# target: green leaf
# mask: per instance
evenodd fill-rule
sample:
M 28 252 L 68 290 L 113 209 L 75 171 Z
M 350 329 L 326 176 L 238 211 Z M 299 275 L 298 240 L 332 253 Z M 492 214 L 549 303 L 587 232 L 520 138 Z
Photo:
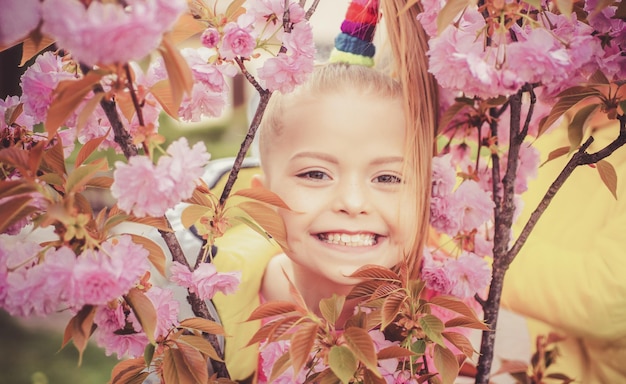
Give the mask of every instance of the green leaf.
M 332 346 L 329 353 L 329 364 L 332 371 L 343 384 L 348 384 L 353 379 L 358 367 L 358 362 L 352 351 L 347 346 Z
M 601 160 L 596 163 L 596 167 L 600 175 L 601 179 L 605 185 L 617 201 L 617 175 L 615 170 L 611 163 L 605 160 Z
M 532 6 L 536 9 L 538 10 L 542 8 L 540 0 L 523 0 L 521 1 Z
M 445 327 L 442 321 L 437 317 L 431 314 L 427 314 L 419 319 L 419 323 L 427 337 L 436 343 L 443 346 L 445 345 L 443 340 L 442 333 Z
M 619 107 L 621 108 L 622 112 L 620 113 L 625 114 L 626 114 L 626 100 L 623 100 L 619 102 Z
M 572 14 L 573 8 L 573 0 L 556 0 L 556 3 L 558 8 L 561 13 L 568 17 Z
M 146 345 L 144 352 L 144 359 L 146 366 L 150 365 L 154 356 L 155 351 L 155 347 L 154 345 L 150 343 Z
M 335 324 L 341 313 L 345 302 L 345 296 L 339 296 L 333 293 L 332 297 L 320 300 L 319 307 L 320 311 L 322 315 L 330 324 L 335 325 Z
M 445 5 L 437 15 L 437 34 L 439 35 L 447 27 L 451 24 L 460 12 L 466 8 L 470 4 L 470 0 L 448 0 Z
M 591 104 L 584 107 L 577 111 L 573 118 L 568 127 L 568 136 L 570 144 L 570 153 L 577 149 L 580 145 L 582 141 L 587 122 L 594 112 L 599 108 L 599 104 Z
M 442 379 L 442 384 L 453 384 L 458 375 L 459 367 L 458 361 L 453 353 L 448 349 L 439 345 L 435 345 L 434 350 L 434 363 Z
M 156 310 L 150 299 L 141 291 L 136 288 L 132 288 L 124 297 L 126 301 L 130 306 L 142 327 L 144 332 L 151 343 L 155 343 L 155 334 L 157 322 L 157 315 Z

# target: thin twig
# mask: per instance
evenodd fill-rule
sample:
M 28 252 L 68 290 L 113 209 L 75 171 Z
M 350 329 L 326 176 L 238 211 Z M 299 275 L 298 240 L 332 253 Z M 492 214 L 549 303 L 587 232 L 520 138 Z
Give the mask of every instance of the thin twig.
M 309 21 L 311 17 L 314 13 L 315 12 L 320 1 L 321 0 L 314 0 L 313 3 L 310 8 L 306 11 L 305 15 L 305 19 Z

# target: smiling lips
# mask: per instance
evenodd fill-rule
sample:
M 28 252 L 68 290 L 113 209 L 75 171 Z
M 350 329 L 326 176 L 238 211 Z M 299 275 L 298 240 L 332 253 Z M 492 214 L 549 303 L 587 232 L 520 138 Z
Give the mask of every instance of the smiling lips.
M 355 234 L 339 233 L 320 233 L 316 235 L 320 240 L 327 243 L 353 247 L 368 246 L 372 246 L 377 244 L 378 235 L 370 233 L 359 233 Z

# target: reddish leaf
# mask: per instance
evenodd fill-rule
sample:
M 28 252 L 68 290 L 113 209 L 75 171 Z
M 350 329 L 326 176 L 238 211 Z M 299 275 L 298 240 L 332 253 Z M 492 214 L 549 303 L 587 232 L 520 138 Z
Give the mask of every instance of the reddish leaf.
M 378 376 L 380 376 L 377 366 L 377 355 L 374 346 L 373 340 L 365 329 L 354 327 L 344 330 L 344 335 L 347 345 L 357 358 L 369 369 Z
M 7 197 L 21 195 L 31 193 L 37 191 L 37 184 L 34 182 L 30 182 L 24 179 L 20 178 L 21 179 L 9 180 L 0 180 L 0 199 Z
M 461 11 L 465 9 L 471 3 L 470 0 L 448 0 L 443 8 L 439 12 L 437 16 L 437 34 L 440 34 L 447 27 L 451 24 Z
M 225 334 L 223 327 L 219 324 L 213 321 L 206 319 L 195 317 L 186 319 L 180 322 L 180 327 L 201 331 L 210 334 L 221 335 Z
M 83 101 L 86 95 L 92 90 L 94 85 L 98 83 L 104 75 L 104 72 L 95 71 L 87 73 L 83 78 L 76 80 L 66 80 L 59 82 L 54 92 L 54 97 L 48 111 L 45 123 L 45 128 L 49 139 L 56 135 L 58 128 L 69 118 L 72 113 Z
M 396 317 L 401 310 L 403 306 L 408 298 L 404 291 L 398 291 L 385 298 L 382 308 L 382 321 L 381 328 L 383 329 L 387 327 Z
M 96 308 L 90 305 L 85 305 L 70 321 L 66 327 L 61 349 L 71 340 L 72 340 L 79 353 L 79 366 L 82 362 L 82 355 L 87 346 L 89 338 L 95 329 L 95 325 L 93 321 L 95 316 Z
M 208 207 L 204 206 L 196 205 L 189 205 L 182 211 L 181 218 L 181 222 L 185 228 L 189 228 L 195 224 L 200 218 L 207 214 L 211 213 L 212 209 Z
M 597 69 L 590 77 L 588 82 L 591 84 L 608 85 L 610 82 L 604 73 L 599 69 Z
M 108 189 L 110 188 L 114 180 L 112 177 L 104 176 L 100 176 L 98 177 L 94 177 L 89 180 L 86 185 L 90 187 L 94 187 Z
M 77 156 L 75 163 L 75 167 L 79 167 L 100 145 L 108 135 L 109 130 L 104 136 L 95 138 L 90 140 L 82 146 Z
M 156 269 L 162 276 L 166 276 L 166 256 L 161 246 L 156 243 L 152 240 L 148 238 L 139 235 L 131 234 L 132 240 L 135 243 L 140 245 L 144 248 L 149 252 L 149 260 Z
M 186 365 L 185 361 L 180 350 L 173 348 L 168 348 L 164 351 L 163 358 L 163 371 L 164 383 L 171 384 L 197 384 L 193 376 Z
M 318 325 L 312 322 L 307 322 L 300 324 L 297 331 L 295 331 L 290 340 L 290 358 L 296 375 L 302 368 L 308 359 L 315 342 L 318 330 Z
M 288 250 L 288 247 L 286 239 L 287 237 L 285 227 L 281 217 L 276 211 L 263 204 L 251 201 L 239 203 L 237 206 L 244 211 L 266 231 L 270 234 L 275 241 L 280 245 L 283 250 Z
M 190 94 L 193 86 L 193 79 L 191 70 L 185 59 L 182 56 L 179 50 L 173 44 L 170 37 L 166 35 L 163 39 L 160 49 L 167 72 L 172 93 L 172 111 L 177 111 L 181 103 L 184 93 Z
M 206 29 L 206 25 L 199 21 L 195 19 L 191 12 L 184 12 L 178 19 L 172 30 L 170 35 L 173 43 L 178 44 L 197 34 L 202 33 Z
M 79 213 L 86 214 L 89 218 L 93 217 L 93 213 L 92 208 L 90 203 L 87 199 L 83 194 L 76 194 L 73 196 L 74 200 L 74 206 L 77 210 Z
M 579 102 L 590 97 L 596 97 L 601 96 L 601 93 L 594 88 L 581 86 L 575 86 L 577 87 L 572 87 L 562 92 L 557 96 L 559 99 L 552 109 L 548 116 L 541 120 L 537 137 L 539 136 L 554 124 L 562 115 Z
M 270 378 L 270 382 L 273 382 L 291 366 L 290 356 L 289 352 L 285 352 L 275 361 L 272 367 Z
M 434 348 L 434 362 L 437 369 L 442 379 L 442 384 L 453 384 L 458 375 L 459 368 L 460 368 L 457 360 L 454 354 L 448 349 L 437 344 Z
M 141 291 L 136 288 L 132 288 L 124 298 L 131 308 L 141 325 L 144 332 L 152 344 L 155 344 L 155 333 L 157 322 L 157 315 L 156 310 L 150 299 Z
M 198 187 L 195 188 L 193 192 L 192 197 L 185 202 L 189 202 L 188 203 L 206 207 L 214 208 L 216 204 L 213 204 L 212 200 L 208 198 L 204 191 L 203 193 Z
M 556 149 L 550 152 L 547 159 L 539 166 L 541 167 L 545 164 L 557 158 L 567 154 L 570 153 L 570 148 L 569 146 L 565 146 Z
M 28 151 L 15 147 L 10 147 L 8 148 L 4 148 L 0 150 L 0 163 L 4 163 L 9 166 L 17 168 L 23 176 L 29 175 L 29 156 Z
M 53 172 L 59 175 L 66 175 L 67 171 L 65 165 L 65 161 L 63 149 L 63 145 L 60 138 L 57 135 L 57 139 L 52 147 L 48 148 L 45 153 L 42 160 L 43 164 L 49 168 Z
M 298 311 L 298 306 L 292 302 L 280 301 L 271 301 L 262 304 L 252 312 L 246 321 L 250 321 L 263 319 L 269 317 L 290 313 Z
M 402 288 L 395 284 L 387 284 L 386 283 L 379 285 L 376 289 L 376 291 L 372 294 L 371 299 L 373 300 L 381 298 L 384 298 L 397 291 L 402 290 Z
M 232 196 L 242 196 L 278 207 L 290 210 L 289 208 L 279 196 L 267 189 L 260 187 L 251 188 L 243 189 L 239 190 L 232 194 Z
M 203 354 L 195 348 L 187 343 L 174 341 L 175 344 L 181 353 L 182 359 L 186 367 L 193 377 L 194 377 L 195 383 L 206 383 L 208 379 L 207 361 Z
M 28 164 L 29 174 L 36 175 L 38 170 L 40 167 L 42 160 L 46 143 L 45 141 L 40 141 L 31 148 L 28 152 Z
M 383 281 L 370 280 L 366 280 L 361 282 L 354 286 L 348 295 L 346 299 L 363 298 L 367 298 L 371 297 L 379 286 L 380 286 L 386 283 Z
M 445 324 L 445 328 L 459 327 L 463 327 L 482 330 L 490 330 L 487 325 L 481 322 L 471 318 L 463 316 L 460 316 L 447 321 Z
M 108 163 L 106 158 L 100 158 L 88 164 L 83 165 L 73 170 L 68 177 L 65 188 L 67 193 L 78 192 L 86 185 L 93 176 L 99 172 L 108 171 Z
M 274 320 L 262 326 L 252 337 L 247 346 L 267 340 L 270 342 L 278 340 L 286 333 L 292 329 L 294 325 L 302 320 L 302 316 L 290 316 Z
M 366 279 L 384 280 L 387 281 L 401 283 L 400 278 L 397 274 L 388 268 L 382 266 L 374 265 L 365 265 L 353 273 L 350 277 Z
M 173 232 L 168 220 L 164 216 L 160 217 L 146 217 L 140 218 L 130 215 L 127 218 L 127 220 L 133 222 L 143 224 L 148 226 L 153 227 L 160 231 L 167 232 Z M 120 213 L 119 209 L 116 210 Z
M 80 112 L 77 119 L 76 126 L 76 135 L 78 136 L 80 132 L 85 126 L 87 123 L 102 99 L 104 98 L 105 94 L 102 92 L 98 92 L 90 99 L 85 103 Z
M 110 384 L 125 384 L 134 379 L 142 375 L 142 371 L 147 367 L 143 358 L 135 358 L 122 361 L 115 365 L 111 373 L 111 377 Z M 146 376 L 149 373 L 144 372 Z
M 45 48 L 53 44 L 55 39 L 42 35 L 38 28 L 30 33 L 28 37 L 23 41 L 22 52 L 22 57 L 20 67 L 24 66 L 26 63 Z
M 203 336 L 199 335 L 183 335 L 176 339 L 191 346 L 213 360 L 222 362 L 223 361 L 211 343 L 204 338 Z
M 456 347 L 466 356 L 471 359 L 475 351 L 471 343 L 467 337 L 460 333 L 456 332 L 442 332 L 441 335 Z
M 589 119 L 593 114 L 601 105 L 596 104 L 592 104 L 583 107 L 577 111 L 573 118 L 568 127 L 568 136 L 570 144 L 570 152 L 572 152 L 579 147 L 582 141 L 587 123 Z
M 617 201 L 617 175 L 615 170 L 611 163 L 605 160 L 601 160 L 596 163 L 596 167 L 600 175 L 601 179 L 605 185 Z
M 456 101 L 453 105 L 448 108 L 442 116 L 439 122 L 439 126 L 437 132 L 443 132 L 448 125 L 464 108 L 468 107 L 468 103 L 461 101 Z
M 25 195 L 27 196 L 21 196 L 9 199 L 0 204 L 0 212 L 3 212 L 0 216 L 0 233 L 4 233 L 6 229 L 20 220 L 38 211 L 38 208 L 31 206 L 30 204 L 33 199 L 31 196 Z
M 515 373 L 526 373 L 529 367 L 527 362 L 517 360 L 501 359 L 501 364 L 497 372 L 492 374 L 495 375 L 506 373 L 512 374 Z
M 401 347 L 396 345 L 392 345 L 383 349 L 378 352 L 377 356 L 378 360 L 383 360 L 393 358 L 401 358 L 414 356 L 418 355 L 406 348 Z
M 477 321 L 480 321 L 473 309 L 459 299 L 455 297 L 451 296 L 435 296 L 430 299 L 429 303 L 449 310 L 463 315 L 469 318 L 473 318 Z

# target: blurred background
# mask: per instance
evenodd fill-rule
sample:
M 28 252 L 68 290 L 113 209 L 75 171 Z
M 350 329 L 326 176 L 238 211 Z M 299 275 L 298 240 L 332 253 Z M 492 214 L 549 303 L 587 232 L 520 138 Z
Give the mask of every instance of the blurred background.
M 60 350 L 65 326 L 69 318 L 69 314 L 59 314 L 45 318 L 25 319 L 12 318 L 0 308 L 0 384 L 97 384 L 109 382 L 112 367 L 119 361 L 114 357 L 106 357 L 103 350 L 91 344 L 84 353 L 82 365 L 78 367 L 78 352 L 71 344 Z M 248 118 L 255 108 L 250 104 L 256 91 L 239 76 L 233 80 L 231 103 L 222 116 L 218 118 L 208 119 L 199 123 L 187 124 L 172 119 L 165 115 L 161 116 L 159 132 L 166 137 L 165 148 L 171 141 L 186 135 L 191 145 L 203 140 L 213 159 L 217 159 L 235 156 L 248 128 Z M 318 52 L 318 61 L 325 62 L 332 48 L 334 37 L 338 32 L 348 4 L 348 0 L 321 0 L 314 15 L 311 19 Z M 25 67 L 19 67 L 22 51 L 19 45 L 0 53 L 0 99 L 4 99 L 8 96 L 20 95 L 19 82 Z M 108 203 L 108 195 L 94 194 L 91 198 L 95 209 Z M 199 38 L 195 37 L 186 42 L 189 47 L 199 43 Z M 114 160 L 120 156 L 109 151 L 110 160 Z M 307 10 L 312 1 L 308 0 L 306 6 Z

